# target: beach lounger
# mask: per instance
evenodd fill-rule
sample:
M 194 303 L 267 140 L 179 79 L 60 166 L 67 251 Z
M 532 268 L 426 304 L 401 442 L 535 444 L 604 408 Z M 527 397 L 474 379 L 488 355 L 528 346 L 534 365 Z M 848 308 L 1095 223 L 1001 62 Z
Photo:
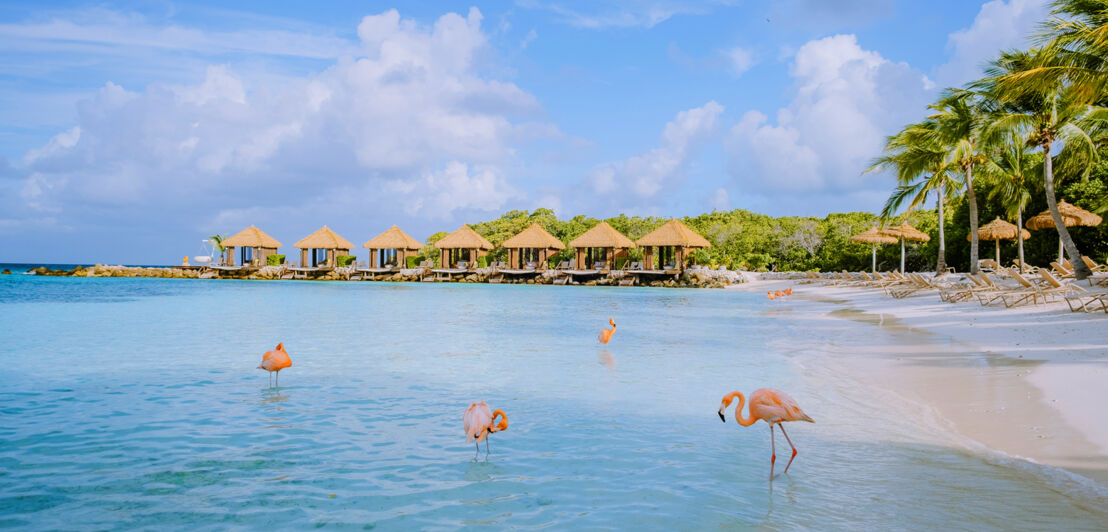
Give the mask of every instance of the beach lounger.
M 1031 273 L 1033 274 L 1038 272 L 1039 268 L 1034 266 L 1023 263 L 1021 263 L 1019 259 L 1013 259 L 1013 267 L 1020 271 L 1023 273 Z
M 1101 273 L 1108 272 L 1108 265 L 1102 265 L 1097 263 L 1087 256 L 1082 255 L 1081 259 L 1092 272 L 1097 273 Z
M 1074 274 L 1071 268 L 1067 267 L 1063 264 L 1060 264 L 1056 262 L 1051 262 L 1052 271 L 1054 272 L 1062 278 L 1073 278 Z
M 945 302 L 954 303 L 966 301 L 974 298 L 977 292 L 995 291 L 997 288 L 980 279 L 976 276 L 972 274 L 967 274 L 965 278 L 972 282 L 968 285 L 963 284 L 954 286 L 945 290 L 940 291 L 940 299 Z M 987 274 L 980 274 L 984 276 Z
M 1055 301 L 1058 296 L 1066 294 L 1069 290 L 1069 286 L 1063 286 L 1045 270 L 1041 270 L 1040 274 L 1044 280 L 1053 279 L 1055 284 L 1048 283 L 1048 287 L 1041 287 L 1028 280 L 1017 272 L 1009 272 L 1011 276 L 1020 283 L 1020 287 L 1015 290 L 1003 291 L 999 298 L 1007 308 L 1029 304 L 1043 304 Z

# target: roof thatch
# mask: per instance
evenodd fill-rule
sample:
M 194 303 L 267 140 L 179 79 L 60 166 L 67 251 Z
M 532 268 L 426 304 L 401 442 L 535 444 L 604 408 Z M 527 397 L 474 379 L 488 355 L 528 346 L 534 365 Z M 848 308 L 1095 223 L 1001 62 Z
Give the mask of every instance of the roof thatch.
M 1094 226 L 1098 225 L 1102 222 L 1102 218 L 1095 214 L 1070 204 L 1064 201 L 1058 201 L 1057 206 L 1065 226 Z M 1055 228 L 1049 209 L 1027 220 L 1026 227 L 1032 230 L 1037 230 Z
M 856 242 L 861 242 L 875 244 L 893 244 L 898 242 L 898 238 L 884 234 L 876 227 L 874 227 L 866 231 L 851 237 L 849 240 Z
M 674 246 L 688 248 L 706 248 L 711 246 L 710 242 L 677 219 L 671 219 L 662 226 L 634 242 L 639 246 Z
M 302 249 L 344 249 L 351 250 L 354 246 L 350 242 L 335 233 L 326 226 L 324 226 L 307 237 L 297 242 L 294 247 Z
M 441 249 L 480 249 L 491 250 L 494 246 L 487 240 L 467 225 L 463 225 L 461 228 L 436 242 L 435 247 Z
M 264 232 L 252 225 L 242 231 L 222 241 L 221 244 L 226 247 L 251 247 L 272 248 L 276 249 L 282 246 L 280 242 Z
M 1024 240 L 1030 238 L 1030 233 L 1025 229 L 1021 229 L 1016 226 L 997 217 L 994 221 L 978 228 L 978 238 L 981 240 L 991 241 L 1004 240 L 1015 240 L 1018 232 Z M 972 234 L 967 234 L 967 241 L 972 240 Z
M 881 232 L 886 235 L 898 238 L 903 238 L 907 240 L 926 242 L 930 241 L 930 236 L 922 232 L 905 222 L 900 225 L 882 230 Z
M 635 248 L 636 244 L 605 222 L 602 222 L 570 242 L 570 246 L 576 248 Z
M 503 242 L 502 247 L 507 248 L 563 249 L 566 247 L 563 243 L 548 232 L 539 224 L 535 223 L 519 233 Z
M 393 249 L 416 250 L 422 249 L 423 244 L 401 230 L 395 224 L 387 230 L 363 244 L 363 248 L 374 249 Z

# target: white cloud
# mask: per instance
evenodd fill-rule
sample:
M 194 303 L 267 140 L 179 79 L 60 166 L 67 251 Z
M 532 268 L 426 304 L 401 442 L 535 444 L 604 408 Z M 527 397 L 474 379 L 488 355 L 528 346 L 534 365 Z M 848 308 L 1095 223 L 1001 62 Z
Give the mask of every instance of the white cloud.
M 796 95 L 787 106 L 777 110 L 775 124 L 763 113 L 750 111 L 731 129 L 725 142 L 731 173 L 744 191 L 750 193 L 799 192 L 816 193 L 888 186 L 882 176 L 861 175 L 870 160 L 880 153 L 885 137 L 904 124 L 921 116 L 929 100 L 931 84 L 926 77 L 906 64 L 889 62 L 876 52 L 861 49 L 853 35 L 838 35 L 808 42 L 797 51 L 790 72 L 796 83 Z
M 724 51 L 724 55 L 728 61 L 728 65 L 733 75 L 740 76 L 752 67 L 755 62 L 753 53 L 750 49 L 741 47 L 735 47 Z
M 531 29 L 520 42 L 520 49 L 525 49 L 529 46 L 531 42 L 535 41 L 539 37 L 535 29 Z
M 27 172 L 35 175 L 25 184 L 23 198 L 38 205 L 125 206 L 139 210 L 196 204 L 203 210 L 211 197 L 239 213 L 252 207 L 302 204 L 338 190 L 357 190 L 364 202 L 387 202 L 375 192 L 384 184 L 395 185 L 408 176 L 419 175 L 411 204 L 435 213 L 450 213 L 459 208 L 496 209 L 516 190 L 498 168 L 511 162 L 519 142 L 560 135 L 554 125 L 534 120 L 543 113 L 535 98 L 512 83 L 484 77 L 477 59 L 487 46 L 480 12 L 473 8 L 464 16 L 446 13 L 427 28 L 393 10 L 364 18 L 358 27 L 359 55 L 340 59 L 321 72 L 277 82 L 268 77 L 255 77 L 226 65 L 209 65 L 202 80 L 180 84 L 155 83 L 136 93 L 110 82 L 78 106 L 78 124 L 23 156 Z
M 517 0 L 517 4 L 526 8 L 546 10 L 555 14 L 561 22 L 577 27 L 592 29 L 601 29 L 613 27 L 641 27 L 650 28 L 674 16 L 684 14 L 703 14 L 709 12 L 713 4 L 726 4 L 726 1 L 690 1 L 642 0 L 632 3 L 603 0 L 573 5 L 562 2 L 544 2 L 536 0 Z
M 1046 19 L 1049 9 L 1049 0 L 992 0 L 983 5 L 969 28 L 952 33 L 948 38 L 947 48 L 952 54 L 950 61 L 936 69 L 936 79 L 944 86 L 959 86 L 982 75 L 985 64 L 996 57 L 1000 51 L 1011 48 L 1020 48 L 1028 46 L 1028 39 L 1039 23 Z
M 731 203 L 728 191 L 723 187 L 719 187 L 706 198 L 707 205 L 714 211 L 725 211 L 731 209 Z
M 623 161 L 601 165 L 590 172 L 587 178 L 595 192 L 604 194 L 618 190 L 622 193 L 629 192 L 640 198 L 651 198 L 667 187 L 679 183 L 684 177 L 685 170 L 693 156 L 697 154 L 702 146 L 715 135 L 719 116 L 724 108 L 713 100 L 703 106 L 679 112 L 673 121 L 667 122 L 657 147 L 645 153 L 633 156 Z

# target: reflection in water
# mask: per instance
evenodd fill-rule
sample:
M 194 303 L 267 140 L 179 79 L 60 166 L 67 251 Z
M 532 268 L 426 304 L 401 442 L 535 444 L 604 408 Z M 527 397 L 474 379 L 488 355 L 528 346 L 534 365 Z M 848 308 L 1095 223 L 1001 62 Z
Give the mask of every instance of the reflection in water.
M 611 352 L 607 349 L 603 349 L 597 352 L 598 364 L 605 366 L 610 370 L 614 370 L 614 358 Z
M 280 410 L 279 403 L 285 402 L 290 396 L 286 394 L 281 394 L 281 389 L 263 389 L 261 392 L 262 406 L 277 405 L 275 409 Z

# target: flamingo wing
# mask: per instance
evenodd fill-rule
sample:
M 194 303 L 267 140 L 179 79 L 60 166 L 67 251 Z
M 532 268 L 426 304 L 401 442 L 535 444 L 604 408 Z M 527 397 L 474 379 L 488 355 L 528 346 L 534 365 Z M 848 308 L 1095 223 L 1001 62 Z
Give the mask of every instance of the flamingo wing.
M 492 419 L 491 411 L 485 402 L 478 402 L 470 405 L 463 414 L 463 419 L 467 440 L 472 440 L 475 438 L 479 441 L 485 436 L 486 430 L 491 423 Z
M 774 389 L 759 389 L 752 394 L 751 403 L 751 412 L 768 422 L 795 421 L 813 421 L 801 409 L 795 399 L 784 392 Z

